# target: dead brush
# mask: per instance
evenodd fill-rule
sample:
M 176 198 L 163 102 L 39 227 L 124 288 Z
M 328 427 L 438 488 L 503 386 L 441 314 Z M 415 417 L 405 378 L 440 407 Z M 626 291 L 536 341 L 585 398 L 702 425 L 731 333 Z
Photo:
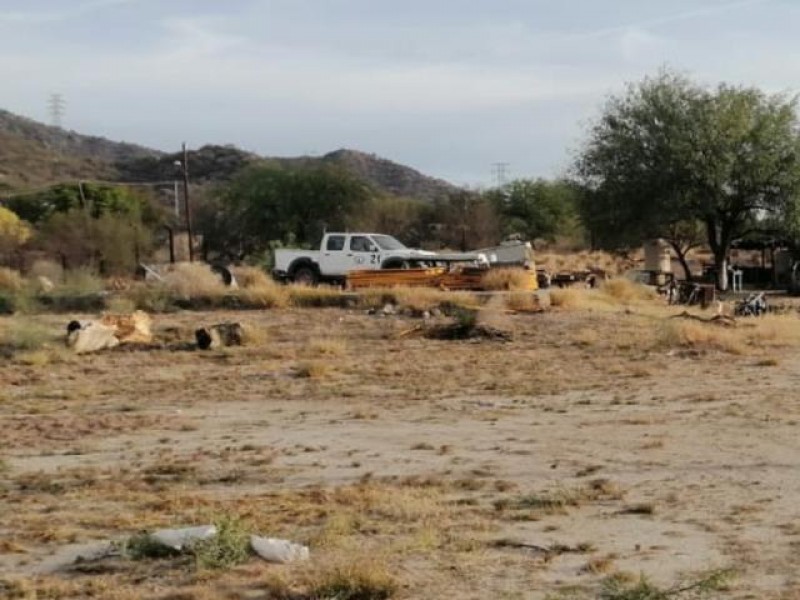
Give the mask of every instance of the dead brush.
M 481 286 L 484 290 L 491 291 L 518 291 L 531 290 L 535 287 L 536 275 L 534 271 L 518 268 L 499 268 L 495 269 L 491 269 L 481 278 Z
M 221 297 L 227 293 L 227 289 L 223 284 L 220 279 L 207 265 L 199 263 L 177 263 L 164 277 L 164 284 L 176 295 L 185 299 L 192 299 L 200 297 L 209 298 Z
M 17 293 L 23 289 L 25 282 L 23 278 L 19 272 L 5 267 L 0 267 L 0 292 Z

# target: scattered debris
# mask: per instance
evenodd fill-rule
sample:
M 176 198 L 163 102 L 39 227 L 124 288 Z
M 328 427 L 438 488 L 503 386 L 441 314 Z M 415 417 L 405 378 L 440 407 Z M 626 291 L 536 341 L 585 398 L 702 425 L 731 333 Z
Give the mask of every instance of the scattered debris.
M 707 318 L 692 314 L 684 310 L 681 314 L 670 316 L 671 319 L 686 319 L 693 320 L 705 323 L 715 324 L 726 327 L 736 327 L 737 323 L 735 318 L 727 315 L 721 314 L 714 315 L 713 317 Z
M 190 546 L 197 541 L 209 539 L 217 534 L 217 528 L 213 525 L 200 526 L 174 529 L 161 529 L 149 535 L 151 539 L 167 547 L 180 551 Z
M 250 542 L 252 550 L 261 558 L 269 562 L 280 563 L 284 563 L 307 560 L 309 559 L 309 551 L 308 547 L 285 540 L 281 539 L 260 537 L 255 535 L 250 535 Z
M 152 318 L 142 310 L 138 310 L 128 315 L 122 314 L 106 314 L 101 317 L 100 322 L 101 324 L 115 329 L 115 335 L 121 343 L 138 343 L 147 344 L 152 342 L 153 338 L 151 330 Z
M 734 314 L 737 316 L 762 316 L 768 312 L 768 307 L 766 297 L 764 292 L 750 294 L 747 298 L 736 303 L 734 310 Z
M 198 347 L 203 350 L 232 346 L 241 346 L 243 343 L 244 331 L 240 323 L 230 322 L 217 324 L 206 328 L 200 328 L 195 331 L 195 335 Z
M 427 330 L 426 335 L 429 339 L 450 340 L 484 339 L 507 342 L 511 341 L 513 336 L 510 332 L 504 331 L 485 325 L 472 325 L 460 323 L 454 323 L 452 324 L 433 327 Z
M 151 344 L 153 337 L 150 329 L 152 321 L 149 315 L 141 310 L 128 315 L 108 314 L 102 316 L 96 321 L 81 321 L 73 320 L 67 326 L 66 345 L 79 354 L 89 353 L 112 348 L 122 344 Z

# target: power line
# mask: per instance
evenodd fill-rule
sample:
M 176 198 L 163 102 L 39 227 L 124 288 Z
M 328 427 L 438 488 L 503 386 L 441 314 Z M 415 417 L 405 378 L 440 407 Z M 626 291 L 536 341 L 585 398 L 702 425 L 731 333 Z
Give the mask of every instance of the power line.
M 64 115 L 66 103 L 63 97 L 60 93 L 54 93 L 49 96 L 47 106 L 48 104 L 48 109 L 51 119 L 51 124 L 56 127 L 62 128 L 62 116 Z

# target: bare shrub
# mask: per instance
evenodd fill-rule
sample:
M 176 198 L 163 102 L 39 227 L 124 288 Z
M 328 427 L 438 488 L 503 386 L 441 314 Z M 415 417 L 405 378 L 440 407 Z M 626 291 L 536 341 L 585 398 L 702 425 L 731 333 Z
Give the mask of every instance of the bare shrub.
M 24 280 L 18 271 L 3 267 L 0 267 L 0 292 L 8 292 L 15 293 L 20 291 L 24 285 Z
M 534 271 L 518 268 L 498 268 L 496 269 L 491 269 L 485 274 L 481 280 L 481 285 L 485 290 L 496 291 L 518 291 L 531 290 L 535 288 L 536 275 Z

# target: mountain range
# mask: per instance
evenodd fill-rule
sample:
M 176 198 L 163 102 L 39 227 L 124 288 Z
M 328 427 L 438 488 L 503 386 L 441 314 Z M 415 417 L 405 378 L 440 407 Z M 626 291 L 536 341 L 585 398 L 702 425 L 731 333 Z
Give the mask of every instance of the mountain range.
M 0 109 L 0 191 L 10 192 L 44 186 L 55 183 L 79 180 L 150 182 L 170 180 L 178 177 L 175 161 L 183 158 L 179 153 L 167 153 L 132 143 L 112 141 L 101 137 L 86 135 L 41 123 Z M 289 168 L 335 166 L 346 170 L 369 184 L 377 193 L 412 198 L 429 202 L 458 190 L 455 186 L 443 180 L 427 176 L 412 168 L 375 155 L 349 149 L 339 149 L 321 156 L 279 157 L 262 156 L 228 145 L 206 145 L 189 152 L 188 161 L 192 184 L 206 184 L 229 180 L 237 170 L 249 164 L 262 162 L 276 164 Z

